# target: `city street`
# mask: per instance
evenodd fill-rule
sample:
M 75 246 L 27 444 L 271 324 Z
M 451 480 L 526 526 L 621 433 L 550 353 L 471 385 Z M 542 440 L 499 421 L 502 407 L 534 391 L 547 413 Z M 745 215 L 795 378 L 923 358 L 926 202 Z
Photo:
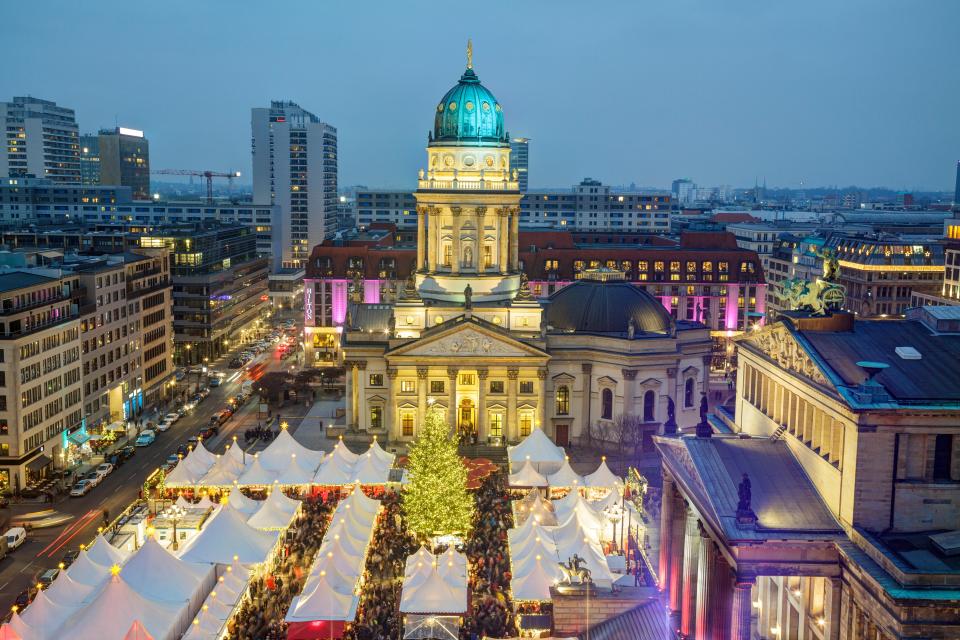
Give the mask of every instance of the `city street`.
M 243 383 L 250 379 L 250 375 L 288 367 L 292 360 L 283 361 L 274 348 L 259 355 L 249 363 L 252 372 L 227 368 L 230 354 L 211 364 L 211 368 L 227 374 L 221 386 L 210 388 L 211 394 L 164 433 L 158 432 L 156 441 L 148 447 L 138 447 L 134 456 L 116 469 L 85 496 L 78 498 L 60 497 L 53 507 L 57 512 L 75 516 L 62 526 L 30 531 L 25 543 L 0 562 L 0 606 L 12 605 L 18 594 L 35 582 L 45 570 L 56 567 L 67 551 L 90 543 L 103 523 L 104 510 L 112 521 L 136 498 L 146 477 L 162 465 L 168 456 L 176 453 L 178 447 L 208 424 L 211 416 L 226 406 L 227 399 L 238 394 Z M 244 445 L 243 432 L 257 424 L 257 398 L 255 394 L 232 418 L 222 425 L 219 434 L 204 443 L 212 452 L 221 453 L 236 435 L 240 446 Z M 10 506 L 13 516 L 50 509 L 48 504 L 27 502 Z M 178 384 L 192 394 L 197 384 L 197 375 L 187 375 Z M 255 442 L 246 448 L 260 451 L 267 443 Z M 304 412 L 301 408 L 290 412 L 293 419 Z

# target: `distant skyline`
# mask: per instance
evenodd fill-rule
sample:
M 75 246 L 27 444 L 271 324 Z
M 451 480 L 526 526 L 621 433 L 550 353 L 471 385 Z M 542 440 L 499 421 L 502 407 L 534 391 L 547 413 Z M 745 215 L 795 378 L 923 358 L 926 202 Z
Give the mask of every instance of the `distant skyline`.
M 588 176 L 607 183 L 667 187 L 674 178 L 689 177 L 703 186 L 747 186 L 765 177 L 770 187 L 845 185 L 952 192 L 960 145 L 960 77 L 955 68 L 960 56 L 960 1 L 936 0 L 914 3 L 898 0 L 815 0 L 789 5 L 744 1 L 673 0 L 669 3 L 493 2 L 469 16 L 425 2 L 356 4 L 263 2 L 203 3 L 180 1 L 134 5 L 108 0 L 92 4 L 41 0 L 2 8 L 5 32 L 0 51 L 7 63 L 0 81 L 0 101 L 31 94 L 75 109 L 82 133 L 119 125 L 146 130 L 154 168 L 237 169 L 250 177 L 250 109 L 277 100 L 293 100 L 339 130 L 340 184 L 406 188 L 415 182 L 437 101 L 464 71 L 466 39 L 473 38 L 476 73 L 503 105 L 508 131 L 531 138 L 530 188 L 569 186 Z

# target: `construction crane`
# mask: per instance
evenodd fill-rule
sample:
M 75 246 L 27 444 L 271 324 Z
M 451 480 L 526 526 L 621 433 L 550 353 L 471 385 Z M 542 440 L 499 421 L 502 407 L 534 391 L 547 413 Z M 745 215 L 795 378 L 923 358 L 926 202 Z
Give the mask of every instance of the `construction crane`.
M 239 171 L 220 172 L 207 170 L 169 169 L 156 169 L 151 171 L 152 174 L 161 175 L 181 175 L 202 177 L 206 179 L 207 204 L 213 204 L 213 178 L 227 178 L 229 181 L 229 187 L 232 191 L 233 179 L 242 176 Z

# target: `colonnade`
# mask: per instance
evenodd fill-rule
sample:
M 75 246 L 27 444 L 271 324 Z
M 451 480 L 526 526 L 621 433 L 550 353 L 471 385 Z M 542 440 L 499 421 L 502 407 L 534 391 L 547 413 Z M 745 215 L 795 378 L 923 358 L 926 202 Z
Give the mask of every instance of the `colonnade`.
M 468 208 L 457 206 L 449 206 L 450 218 L 449 228 L 452 241 L 450 265 L 444 265 L 441 251 L 444 227 L 443 220 L 444 208 L 433 206 L 418 206 L 417 267 L 434 274 L 441 267 L 449 268 L 451 273 L 459 275 L 464 253 L 462 243 L 463 224 L 469 215 L 475 219 L 476 238 L 472 242 L 475 246 L 473 258 L 467 268 L 469 272 L 483 273 L 494 268 L 483 263 L 484 236 L 488 220 L 492 215 L 496 232 L 496 269 L 501 275 L 519 271 L 519 207 L 498 207 L 493 209 L 483 206 Z

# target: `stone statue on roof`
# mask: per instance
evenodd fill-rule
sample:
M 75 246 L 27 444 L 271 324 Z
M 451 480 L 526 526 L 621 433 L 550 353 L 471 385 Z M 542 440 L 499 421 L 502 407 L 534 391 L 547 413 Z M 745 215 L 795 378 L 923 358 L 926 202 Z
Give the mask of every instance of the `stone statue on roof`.
M 472 309 L 472 297 L 473 291 L 471 285 L 467 284 L 466 288 L 464 290 L 464 303 L 465 309 L 469 310 Z
M 737 523 L 745 525 L 756 525 L 757 517 L 752 508 L 752 495 L 751 482 L 747 473 L 743 473 L 742 478 L 738 486 L 738 501 L 736 513 Z

